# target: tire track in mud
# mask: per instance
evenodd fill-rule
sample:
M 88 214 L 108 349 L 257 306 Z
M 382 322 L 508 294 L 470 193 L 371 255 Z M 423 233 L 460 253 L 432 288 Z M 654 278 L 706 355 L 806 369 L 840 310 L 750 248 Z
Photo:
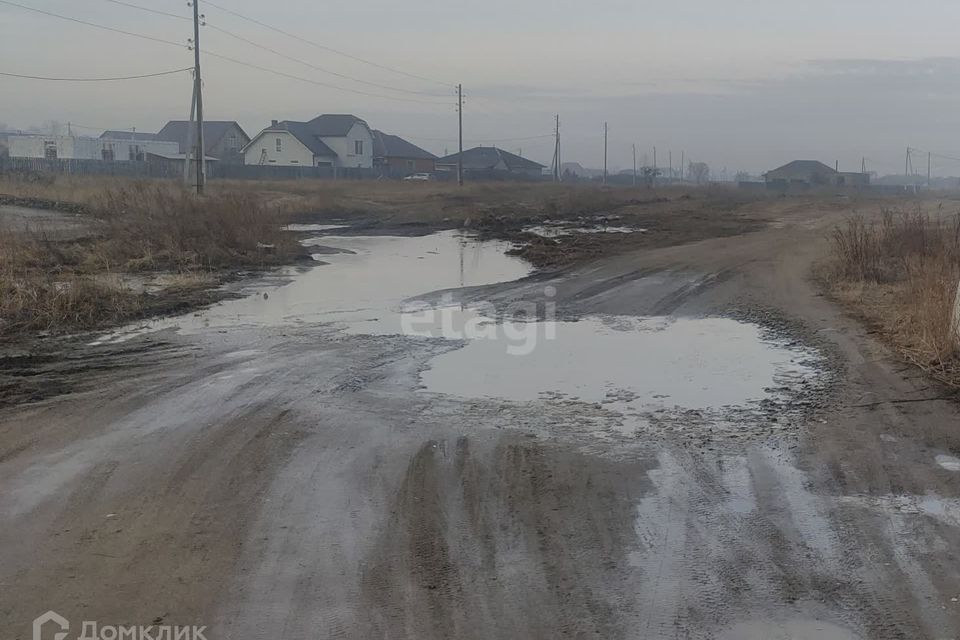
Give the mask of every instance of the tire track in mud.
M 753 520 L 761 533 L 758 548 L 765 549 L 772 571 L 768 572 L 769 586 L 777 596 L 769 605 L 780 610 L 781 616 L 792 607 L 809 606 L 803 603 L 815 603 L 823 609 L 823 615 L 854 630 L 862 630 L 877 638 L 916 638 L 929 637 L 909 606 L 904 606 L 913 596 L 900 590 L 903 578 L 899 571 L 871 556 L 884 553 L 899 541 L 871 539 L 864 535 L 862 520 L 850 520 L 832 496 L 820 496 L 805 475 L 772 450 L 766 449 L 751 455 L 751 471 L 759 509 Z
M 599 461 L 582 455 L 510 436 L 491 444 L 462 437 L 451 443 L 434 441 L 423 445 L 414 455 L 390 506 L 392 514 L 371 550 L 362 579 L 361 593 L 368 623 L 359 637 L 476 638 L 505 637 L 551 638 L 594 636 L 608 638 L 631 638 L 627 626 L 635 605 L 631 582 L 635 577 L 625 555 L 635 540 L 633 496 L 645 484 L 640 467 Z

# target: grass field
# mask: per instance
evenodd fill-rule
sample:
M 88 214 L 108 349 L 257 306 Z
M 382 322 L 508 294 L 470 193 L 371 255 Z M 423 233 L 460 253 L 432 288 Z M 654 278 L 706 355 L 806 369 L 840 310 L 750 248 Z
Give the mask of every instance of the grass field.
M 960 388 L 960 361 L 954 327 L 960 266 L 960 214 L 946 212 L 941 206 L 931 211 L 920 206 L 913 209 L 886 209 L 878 219 L 869 220 L 858 216 L 849 219 L 833 232 L 831 257 L 822 274 L 834 296 L 860 313 L 884 335 L 907 359 L 946 383 Z

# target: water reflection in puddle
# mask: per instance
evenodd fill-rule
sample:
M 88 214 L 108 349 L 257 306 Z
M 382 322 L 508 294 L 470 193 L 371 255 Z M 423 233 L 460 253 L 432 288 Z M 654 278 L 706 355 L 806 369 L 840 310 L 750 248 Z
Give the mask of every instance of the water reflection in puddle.
M 527 276 L 533 270 L 524 260 L 504 254 L 511 244 L 502 242 L 480 242 L 458 232 L 450 231 L 419 237 L 379 236 L 332 236 L 312 237 L 303 241 L 306 246 L 321 245 L 326 249 L 315 257 L 327 264 L 308 269 L 286 269 L 276 278 L 268 279 L 251 288 L 251 296 L 223 302 L 195 313 L 160 320 L 115 334 L 103 341 L 123 340 L 137 334 L 174 327 L 186 333 L 207 329 L 246 326 L 277 326 L 324 322 L 346 323 L 353 332 L 396 334 L 402 333 L 401 312 L 403 300 L 439 290 L 511 281 Z
M 600 404 L 620 412 L 665 408 L 691 410 L 718 409 L 758 402 L 817 375 L 815 352 L 766 337 L 760 326 L 723 318 L 609 318 L 591 317 L 577 322 L 527 323 L 527 334 L 469 341 L 463 348 L 435 357 L 421 377 L 427 391 L 469 398 L 497 398 L 516 401 L 547 400 L 570 400 Z M 522 355 L 512 355 L 509 346 L 516 352 L 520 339 L 526 342 Z

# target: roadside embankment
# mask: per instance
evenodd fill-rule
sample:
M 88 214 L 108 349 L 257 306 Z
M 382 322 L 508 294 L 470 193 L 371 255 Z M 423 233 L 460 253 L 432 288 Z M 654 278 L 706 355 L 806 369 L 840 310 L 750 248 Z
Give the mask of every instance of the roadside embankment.
M 39 332 L 55 334 L 92 329 L 212 299 L 208 289 L 242 269 L 260 268 L 291 262 L 304 254 L 293 236 L 283 232 L 278 212 L 253 195 L 223 193 L 199 198 L 169 183 L 133 183 L 111 188 L 69 210 L 89 212 L 78 223 L 84 231 L 65 238 L 58 236 L 56 218 L 18 226 L 0 225 L 0 336 L 7 338 Z
M 940 208 L 932 211 L 919 206 L 914 209 L 885 209 L 878 218 L 869 219 L 862 216 L 853 216 L 833 230 L 830 257 L 820 270 L 819 275 L 831 295 L 870 324 L 907 360 L 952 387 L 960 388 L 960 354 L 953 330 L 954 315 L 960 274 L 960 214 L 948 214 Z

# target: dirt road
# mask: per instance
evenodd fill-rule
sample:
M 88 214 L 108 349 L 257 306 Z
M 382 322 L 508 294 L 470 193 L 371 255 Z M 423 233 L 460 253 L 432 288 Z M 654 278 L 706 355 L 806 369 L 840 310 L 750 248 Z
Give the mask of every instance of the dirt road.
M 603 428 L 613 405 L 554 397 L 523 401 L 424 390 L 425 372 L 468 347 L 449 341 L 348 331 L 313 320 L 266 327 L 209 325 L 181 335 L 170 329 L 88 349 L 100 365 L 78 392 L 0 413 L 0 637 L 26 639 L 35 616 L 55 609 L 79 632 L 81 621 L 123 625 L 208 625 L 208 638 L 721 638 L 952 638 L 960 636 L 960 463 L 949 455 L 960 447 L 959 412 L 935 387 L 897 364 L 868 334 L 818 294 L 807 277 L 835 213 L 797 209 L 757 233 L 621 255 L 555 273 L 456 292 L 462 301 L 554 300 L 560 317 L 734 318 L 776 334 L 778 348 L 818 353 L 814 376 L 758 413 L 697 409 L 639 417 L 631 429 Z M 600 374 L 579 358 L 563 366 L 577 384 Z M 659 367 L 667 379 L 674 362 L 637 359 L 637 371 Z M 693 349 L 689 371 L 713 368 L 711 361 Z M 746 358 L 749 345 L 732 333 L 732 351 Z M 734 377 L 721 367 L 715 380 Z

